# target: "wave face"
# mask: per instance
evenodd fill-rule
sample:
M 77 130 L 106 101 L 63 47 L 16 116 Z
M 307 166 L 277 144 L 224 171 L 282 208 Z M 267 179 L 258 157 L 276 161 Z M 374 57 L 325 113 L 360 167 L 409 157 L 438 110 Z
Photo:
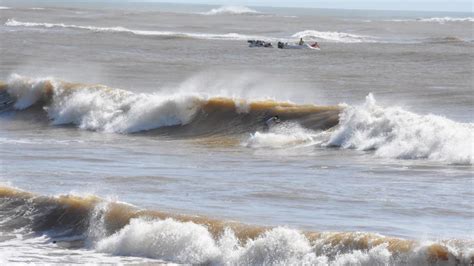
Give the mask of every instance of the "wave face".
M 432 115 L 420 115 L 409 112 L 397 107 L 391 107 L 385 108 L 378 105 L 371 94 L 367 98 L 364 105 L 356 107 L 348 107 L 341 113 L 339 126 L 331 136 L 326 145 L 361 150 L 375 150 L 375 154 L 382 157 L 402 159 L 427 159 L 437 161 L 442 161 L 455 164 L 472 164 L 474 155 L 474 123 L 458 123 L 443 117 Z
M 378 234 L 358 232 L 308 232 L 282 227 L 259 227 L 198 216 L 190 216 L 156 211 L 142 210 L 127 204 L 115 202 L 107 202 L 96 196 L 81 197 L 72 195 L 64 195 L 52 197 L 41 196 L 8 187 L 0 187 L 1 224 L 0 229 L 11 231 L 21 229 L 47 237 L 45 243 L 56 243 L 59 247 L 80 248 L 124 256 L 136 256 L 157 259 L 168 262 L 193 264 L 256 265 L 308 264 L 315 265 L 345 265 L 349 264 L 366 265 L 397 265 L 401 264 L 416 265 L 436 264 L 449 265 L 467 265 L 474 260 L 473 242 L 468 240 L 449 240 L 432 242 L 428 241 L 421 242 L 383 236 Z
M 216 34 L 208 33 L 189 33 L 185 32 L 163 31 L 138 30 L 134 30 L 123 27 L 107 27 L 85 26 L 74 25 L 59 23 L 45 23 L 27 22 L 23 22 L 12 19 L 8 19 L 4 26 L 17 27 L 32 27 L 55 28 L 67 28 L 85 30 L 96 32 L 124 33 L 132 34 L 142 36 L 158 36 L 170 38 L 170 37 L 179 38 L 204 39 L 205 40 L 237 40 L 260 39 L 267 39 L 266 37 L 260 36 L 250 35 L 246 35 L 235 33 Z
M 313 30 L 306 30 L 294 34 L 292 37 L 297 38 L 304 38 L 308 40 L 322 40 L 334 42 L 351 43 L 369 43 L 378 42 L 375 37 L 360 35 L 346 33 L 340 32 L 325 32 Z
M 155 129 L 165 133 L 200 135 L 201 134 L 221 134 L 230 135 L 261 130 L 268 118 L 278 114 L 284 120 L 294 121 L 313 129 L 327 129 L 337 124 L 340 108 L 335 106 L 298 105 L 286 102 L 266 101 L 251 101 L 218 97 L 206 97 L 196 94 L 138 94 L 123 90 L 109 88 L 101 85 L 90 85 L 67 83 L 50 78 L 42 79 L 33 79 L 12 75 L 8 83 L 3 85 L 3 93 L 0 98 L 10 105 L 5 105 L 3 109 L 12 108 L 18 110 L 30 109 L 40 115 L 46 113 L 52 125 L 75 125 L 82 129 L 107 132 L 122 133 L 131 133 Z M 32 107 L 41 106 L 40 111 Z
M 244 6 L 220 6 L 222 7 L 212 9 L 209 11 L 201 14 L 208 15 L 244 15 L 261 14 L 261 12 L 255 10 Z

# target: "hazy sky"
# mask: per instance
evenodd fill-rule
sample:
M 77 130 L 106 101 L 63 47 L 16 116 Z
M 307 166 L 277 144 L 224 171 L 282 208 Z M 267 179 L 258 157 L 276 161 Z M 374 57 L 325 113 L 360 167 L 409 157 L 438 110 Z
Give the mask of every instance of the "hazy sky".
M 177 0 L 173 1 L 167 0 L 142 0 L 140 1 L 161 2 L 186 3 L 217 4 L 215 5 L 235 5 L 258 6 L 273 6 L 296 7 L 308 7 L 331 8 L 364 9 L 399 10 L 415 10 L 438 11 L 449 11 L 472 12 L 472 0 L 387 0 L 304 0 Z

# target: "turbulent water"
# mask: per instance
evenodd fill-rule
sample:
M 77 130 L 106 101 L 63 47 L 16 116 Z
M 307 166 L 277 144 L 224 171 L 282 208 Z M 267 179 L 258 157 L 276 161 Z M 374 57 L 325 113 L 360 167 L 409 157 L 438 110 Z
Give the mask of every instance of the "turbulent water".
M 0 11 L 0 263 L 154 263 L 221 264 L 402 265 L 468 265 L 474 263 L 474 195 L 473 166 L 474 146 L 473 42 L 471 13 L 361 11 L 154 4 L 58 4 L 43 5 L 33 2 L 2 1 Z M 245 40 L 296 42 L 302 37 L 308 44 L 318 40 L 321 49 L 282 50 L 275 48 L 249 48 Z M 277 115 L 282 122 L 269 126 L 264 122 Z

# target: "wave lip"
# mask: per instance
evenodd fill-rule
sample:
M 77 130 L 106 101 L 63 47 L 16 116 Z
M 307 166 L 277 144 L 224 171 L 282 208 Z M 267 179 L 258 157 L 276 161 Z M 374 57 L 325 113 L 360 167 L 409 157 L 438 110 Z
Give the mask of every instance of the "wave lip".
M 12 19 L 8 19 L 4 26 L 17 27 L 33 27 L 56 28 L 65 28 L 86 30 L 94 32 L 126 33 L 142 36 L 160 36 L 164 37 L 187 38 L 209 40 L 237 40 L 260 39 L 268 39 L 262 36 L 247 35 L 236 33 L 224 33 L 220 34 L 214 33 L 191 33 L 185 32 L 163 31 L 141 30 L 134 30 L 119 26 L 115 27 L 107 27 L 85 26 L 67 24 L 59 23 L 47 23 L 27 22 L 23 22 Z
M 0 204 L 2 208 L 0 228 L 17 232 L 18 228 L 48 237 L 45 244 L 58 240 L 61 246 L 86 249 L 122 256 L 136 256 L 156 259 L 175 263 L 233 265 L 286 265 L 290 264 L 319 265 L 397 265 L 401 264 L 416 265 L 436 264 L 467 265 L 474 260 L 473 240 L 462 240 L 420 241 L 389 237 L 378 234 L 359 232 L 307 232 L 284 227 L 266 227 L 247 225 L 199 216 L 193 216 L 138 209 L 128 204 L 116 202 L 108 202 L 96 196 L 81 197 L 72 195 L 65 195 L 50 197 L 42 196 L 12 188 L 0 186 Z
M 258 11 L 244 6 L 220 6 L 222 7 L 211 9 L 210 11 L 202 13 L 200 14 L 207 15 L 249 15 L 260 14 L 262 13 Z
M 376 38 L 371 36 L 351 34 L 342 32 L 327 32 L 312 30 L 306 30 L 295 33 L 292 37 L 297 38 L 302 38 L 312 40 L 323 40 L 332 42 L 349 43 L 372 43 L 379 42 Z

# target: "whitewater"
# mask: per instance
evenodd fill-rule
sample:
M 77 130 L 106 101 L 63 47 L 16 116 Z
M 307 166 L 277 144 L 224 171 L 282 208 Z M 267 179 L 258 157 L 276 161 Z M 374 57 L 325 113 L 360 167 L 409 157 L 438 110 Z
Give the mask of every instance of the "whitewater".
M 0 9 L 0 262 L 4 264 L 137 264 L 282 265 L 471 265 L 474 260 L 473 208 L 474 98 L 472 91 L 472 13 L 358 11 L 230 6 L 209 6 L 141 3 L 102 4 L 98 3 L 45 4 L 5 1 Z M 318 42 L 321 50 L 277 50 L 276 41 L 296 43 L 301 37 L 306 43 Z M 259 39 L 275 43 L 273 48 L 248 47 L 247 39 Z M 278 116 L 279 124 L 266 124 Z

